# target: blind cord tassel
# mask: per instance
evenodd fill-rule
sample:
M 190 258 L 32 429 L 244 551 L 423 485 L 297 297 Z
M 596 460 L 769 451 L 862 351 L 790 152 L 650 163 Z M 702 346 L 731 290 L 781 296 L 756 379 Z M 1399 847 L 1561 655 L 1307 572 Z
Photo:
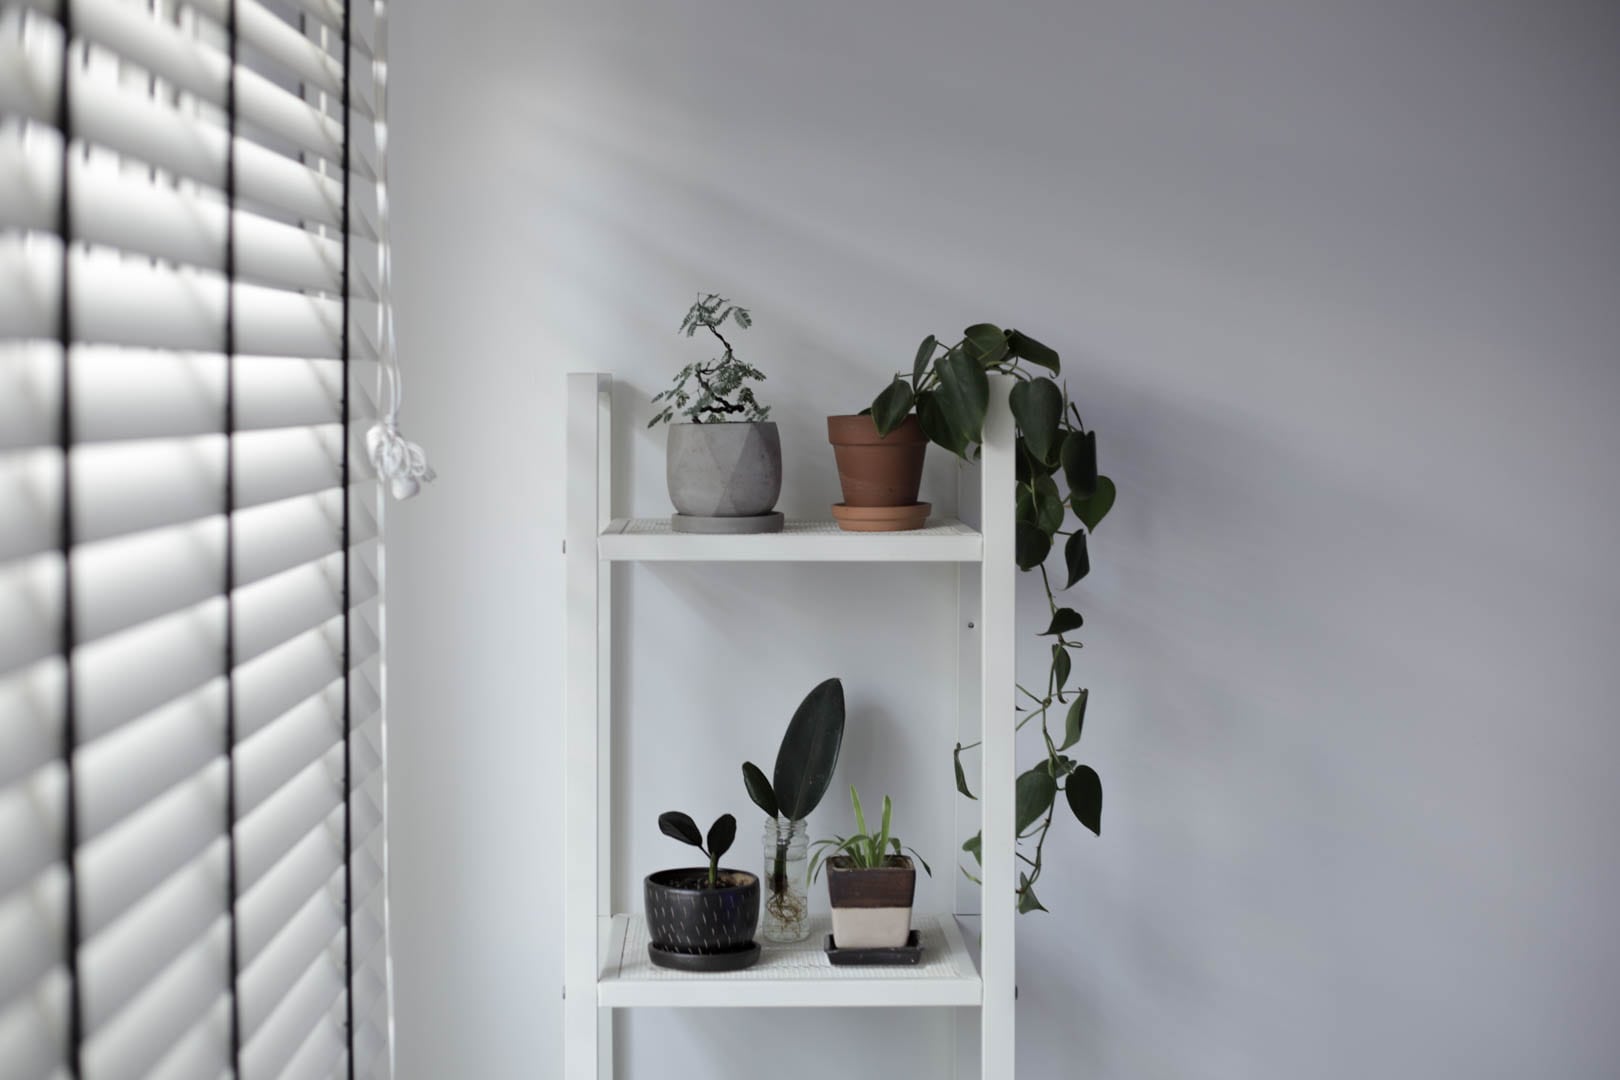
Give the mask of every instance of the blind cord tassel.
M 379 263 L 379 302 L 378 309 L 381 364 L 384 377 L 384 405 L 379 422 L 367 432 L 366 443 L 368 458 L 380 477 L 387 479 L 392 496 L 400 501 L 418 495 L 422 485 L 437 478 L 421 445 L 406 439 L 399 430 L 398 418 L 403 399 L 403 380 L 398 359 L 391 299 L 391 234 L 389 228 L 389 200 L 386 173 L 388 132 L 387 117 L 386 4 L 380 1 L 374 5 L 375 33 L 373 68 L 375 92 L 374 134 L 378 158 L 376 189 L 378 203 Z

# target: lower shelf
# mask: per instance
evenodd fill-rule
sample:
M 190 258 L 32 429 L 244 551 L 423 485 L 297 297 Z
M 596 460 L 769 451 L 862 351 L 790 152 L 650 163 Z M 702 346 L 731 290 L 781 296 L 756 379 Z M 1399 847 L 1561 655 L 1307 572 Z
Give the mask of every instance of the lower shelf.
M 745 971 L 726 973 L 686 973 L 657 967 L 648 960 L 646 924 L 640 915 L 621 915 L 600 919 L 601 963 L 597 992 L 598 1007 L 727 1007 L 978 1006 L 982 998 L 982 980 L 955 917 L 916 916 L 914 923 L 926 952 L 917 966 L 856 968 L 831 966 L 822 949 L 830 927 L 827 917 L 812 918 L 811 938 L 799 944 L 779 945 L 762 941 L 761 961 Z

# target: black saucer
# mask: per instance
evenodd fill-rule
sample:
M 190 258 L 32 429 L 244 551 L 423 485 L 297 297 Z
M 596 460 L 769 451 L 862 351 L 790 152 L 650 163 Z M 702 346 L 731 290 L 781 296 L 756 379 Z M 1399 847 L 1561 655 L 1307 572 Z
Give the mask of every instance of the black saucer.
M 696 972 L 727 972 L 745 969 L 755 964 L 761 955 L 761 948 L 757 942 L 750 942 L 744 946 L 724 952 L 699 954 L 676 952 L 662 947 L 655 943 L 648 943 L 648 956 L 654 965 L 677 970 Z
M 824 950 L 830 963 L 841 966 L 863 966 L 872 965 L 901 966 L 918 964 L 923 952 L 918 931 L 912 930 L 905 945 L 897 947 L 854 949 L 841 949 L 837 947 L 832 934 L 826 936 Z

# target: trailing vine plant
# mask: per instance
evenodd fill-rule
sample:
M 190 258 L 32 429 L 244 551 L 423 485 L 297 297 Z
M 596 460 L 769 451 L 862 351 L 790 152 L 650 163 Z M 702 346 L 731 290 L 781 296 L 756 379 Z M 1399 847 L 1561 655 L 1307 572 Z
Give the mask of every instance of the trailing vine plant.
M 717 294 L 701 293 L 684 318 L 679 329 L 689 339 L 700 329 L 707 330 L 722 346 L 723 354 L 707 363 L 691 363 L 682 368 L 675 377 L 673 386 L 655 395 L 651 401 L 664 405 L 647 424 L 649 428 L 663 422 L 672 422 L 678 411 L 691 423 L 738 422 L 763 422 L 769 419 L 770 408 L 759 403 L 747 380 L 764 381 L 766 377 L 757 367 L 737 357 L 721 329 L 729 317 L 739 329 L 748 329 L 753 322 L 748 310 Z
M 1037 722 L 1046 757 L 1016 779 L 1017 858 L 1022 862 L 1016 896 L 1018 911 L 1046 910 L 1034 891 L 1044 866 L 1044 846 L 1053 823 L 1060 794 L 1079 823 L 1100 836 L 1102 789 L 1098 773 L 1066 753 L 1080 742 L 1089 695 L 1087 688 L 1070 686 L 1073 652 L 1083 646 L 1073 635 L 1084 625 L 1081 612 L 1058 603 L 1058 596 L 1089 573 L 1088 536 L 1107 514 L 1117 497 L 1113 481 L 1097 472 L 1096 432 L 1086 428 L 1066 389 L 1050 377 L 1061 373 L 1058 353 L 1019 331 L 983 323 L 967 327 L 960 342 L 945 348 L 932 334 L 920 344 L 910 374 L 898 373 L 869 408 L 880 435 L 890 433 L 914 412 L 927 438 L 964 459 L 977 458 L 989 402 L 989 372 L 998 372 L 1016 379 L 1007 399 L 1016 424 L 1016 563 L 1021 570 L 1039 574 L 1049 603 L 1049 623 L 1040 636 L 1050 639 L 1050 657 L 1045 688 L 1018 687 L 1017 730 Z M 972 800 L 961 755 L 980 747 L 978 742 L 954 748 L 955 782 L 962 795 Z M 1062 539 L 1065 580 L 1056 587 L 1045 562 Z M 978 834 L 962 847 L 979 864 L 982 837 Z M 964 866 L 962 872 L 977 883 L 981 879 Z

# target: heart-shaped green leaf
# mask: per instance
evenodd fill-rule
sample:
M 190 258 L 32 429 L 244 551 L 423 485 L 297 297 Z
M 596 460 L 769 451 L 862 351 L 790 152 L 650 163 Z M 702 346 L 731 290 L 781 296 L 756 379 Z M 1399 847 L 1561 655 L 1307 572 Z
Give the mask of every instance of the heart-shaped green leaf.
M 778 809 L 774 793 L 770 783 L 760 768 L 751 762 L 744 762 L 742 769 L 746 789 L 751 800 L 769 817 L 778 817 Z
M 982 865 L 982 854 L 981 850 L 982 838 L 982 833 L 976 833 L 973 837 L 966 841 L 962 846 L 962 850 L 970 854 L 974 857 L 976 863 Z
M 914 385 L 920 385 L 929 363 L 937 349 L 937 342 L 935 336 L 930 334 L 920 344 L 914 361 L 913 376 Z
M 1060 362 L 1059 355 L 1048 347 L 1017 330 L 1009 330 L 1005 336 L 1010 352 L 1015 356 L 1047 369 L 1055 374 L 1060 372 Z
M 962 457 L 968 445 L 965 439 L 951 427 L 936 392 L 926 391 L 916 395 L 916 408 L 920 426 L 930 441 Z
M 902 379 L 896 378 L 877 396 L 872 405 L 872 416 L 879 435 L 885 436 L 897 428 L 911 411 L 913 404 L 913 393 L 911 385 Z
M 683 812 L 674 811 L 661 814 L 658 819 L 660 831 L 665 835 L 695 847 L 701 848 L 703 843 L 703 835 L 693 819 Z
M 1042 636 L 1060 635 L 1082 627 L 1084 621 L 1082 616 L 1078 611 L 1066 607 L 1055 610 L 1048 628 L 1042 632 Z
M 1015 510 L 1016 518 L 1036 525 L 1048 535 L 1054 534 L 1062 526 L 1065 513 L 1065 504 L 1054 480 L 1048 476 L 1037 476 L 1028 484 L 1019 487 L 1015 499 Z
M 1015 542 L 1015 561 L 1021 570 L 1030 570 L 1041 565 L 1051 550 L 1052 542 L 1051 537 L 1036 525 L 1026 521 L 1020 521 L 1016 523 Z
M 953 349 L 937 362 L 936 369 L 941 380 L 935 395 L 945 420 L 963 446 L 980 442 L 989 400 L 989 382 L 985 370 L 962 350 Z
M 813 688 L 798 707 L 784 735 L 776 761 L 772 785 L 780 816 L 789 821 L 803 820 L 816 808 L 828 789 L 838 757 L 845 724 L 845 702 L 841 680 L 831 677 Z
M 1084 688 L 1079 690 L 1077 696 L 1068 709 L 1065 722 L 1065 735 L 1059 749 L 1064 751 L 1076 744 L 1081 738 L 1086 708 L 1090 690 Z
M 1062 643 L 1052 644 L 1052 666 L 1054 681 L 1057 692 L 1061 693 L 1065 689 L 1071 670 L 1072 660 L 1067 648 Z
M 970 799 L 976 799 L 968 786 L 964 768 L 961 761 L 962 744 L 958 742 L 953 753 L 956 782 L 959 792 L 964 796 Z
M 1089 497 L 1095 494 L 1098 481 L 1096 439 L 1094 431 L 1070 431 L 1064 440 L 1061 450 L 1062 467 L 1072 496 Z
M 1095 492 L 1089 496 L 1074 496 L 1070 502 L 1076 514 L 1089 530 L 1094 530 L 1113 506 L 1116 496 L 1116 490 L 1111 478 L 1099 475 Z
M 1055 781 L 1043 764 L 1035 767 L 1017 777 L 1015 798 L 1016 806 L 1016 832 L 1021 835 L 1049 811 L 1053 803 L 1057 790 Z
M 712 860 L 718 861 L 729 849 L 735 840 L 737 824 L 735 817 L 730 814 L 724 814 L 714 822 L 707 835 L 707 850 Z
M 987 368 L 997 363 L 1008 355 L 1008 345 L 1005 333 L 998 327 L 992 324 L 982 323 L 968 327 L 964 331 L 965 344 L 972 358 L 982 367 Z
M 1100 817 L 1102 810 L 1103 793 L 1100 779 L 1094 770 L 1087 766 L 1082 765 L 1068 778 L 1065 787 L 1066 798 L 1077 819 L 1095 834 L 1100 835 Z
M 1068 575 L 1064 588 L 1070 588 L 1090 572 L 1087 535 L 1084 531 L 1077 530 L 1071 534 L 1065 545 L 1065 559 Z
M 1043 462 L 1056 461 L 1062 439 L 1060 428 L 1063 406 L 1063 393 L 1053 381 L 1043 376 L 1014 384 L 1009 393 L 1009 404 L 1017 425 L 1034 457 Z
M 1043 911 L 1049 911 L 1039 901 L 1033 889 L 1025 875 L 1021 875 L 1021 883 L 1018 893 L 1018 913 L 1028 913 L 1036 910 Z

